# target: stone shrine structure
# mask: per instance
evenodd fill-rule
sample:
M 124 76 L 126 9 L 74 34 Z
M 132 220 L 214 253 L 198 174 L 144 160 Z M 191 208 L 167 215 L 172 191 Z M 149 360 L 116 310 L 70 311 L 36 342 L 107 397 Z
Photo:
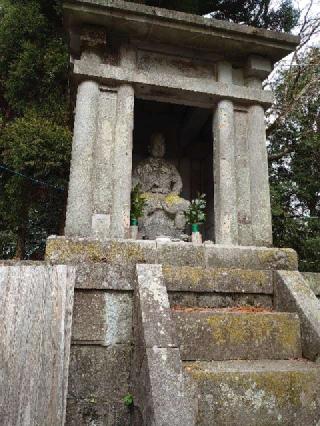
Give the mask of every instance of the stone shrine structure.
M 207 152 L 200 165 L 202 169 L 207 163 L 210 171 L 203 188 L 209 199 L 208 221 L 210 230 L 206 236 L 218 244 L 268 246 L 272 245 L 272 235 L 264 111 L 273 101 L 272 93 L 262 90 L 262 82 L 272 70 L 274 63 L 290 52 L 296 44 L 296 37 L 204 18 L 147 7 L 128 2 L 78 0 L 65 2 L 65 20 L 70 36 L 74 85 L 77 90 L 72 158 L 65 235 L 70 236 L 109 238 L 126 238 L 130 222 L 130 193 L 132 185 L 133 156 L 135 151 L 134 128 L 138 126 L 134 117 L 135 104 L 140 101 L 164 102 L 189 107 L 184 125 L 179 131 L 187 136 L 181 142 L 185 154 L 176 160 L 193 159 L 192 151 L 200 151 L 197 142 L 207 117 L 212 138 L 205 141 Z M 192 170 L 186 172 L 192 175 Z
M 186 222 L 184 214 L 190 203 L 179 196 L 182 190 L 182 180 L 180 175 L 175 166 L 164 158 L 166 148 L 164 136 L 159 133 L 152 136 L 149 149 L 151 156 L 137 165 L 133 173 L 132 188 L 139 185 L 146 201 L 143 218 L 139 220 L 140 234 L 147 239 L 154 239 L 159 236 L 169 236 L 175 238 L 181 238 L 185 230 Z
M 50 236 L 47 241 L 45 262 L 0 262 L 1 335 L 7 344 L 0 347 L 3 366 L 0 383 L 0 418 L 9 425 L 21 421 L 70 426 L 267 426 L 316 426 L 320 424 L 320 300 L 320 279 L 312 275 L 312 290 L 298 271 L 297 253 L 290 249 L 271 247 L 272 235 L 264 111 L 273 101 L 272 93 L 262 90 L 262 82 L 271 71 L 274 63 L 292 51 L 300 40 L 294 36 L 116 0 L 65 0 L 64 5 L 65 24 L 70 38 L 73 90 L 75 94 L 75 119 L 65 236 Z M 168 223 L 168 212 L 177 229 L 186 203 L 199 191 L 207 194 L 208 207 L 204 238 L 212 240 L 200 245 L 162 240 L 131 240 L 127 238 L 130 218 L 130 191 L 137 180 L 151 199 L 164 198 L 160 205 L 150 202 L 147 231 L 151 232 L 160 215 Z M 153 157 L 147 150 L 151 138 Z M 163 160 L 165 138 L 167 152 Z

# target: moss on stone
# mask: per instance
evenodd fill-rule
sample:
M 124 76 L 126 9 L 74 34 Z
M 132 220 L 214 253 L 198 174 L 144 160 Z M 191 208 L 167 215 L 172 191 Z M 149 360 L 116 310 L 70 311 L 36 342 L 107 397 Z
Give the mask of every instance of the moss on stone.
M 98 242 L 90 241 L 80 241 L 64 239 L 50 239 L 47 241 L 46 252 L 46 260 L 53 261 L 58 261 L 61 263 L 73 261 L 82 260 L 97 262 L 103 258 L 103 251 L 101 246 Z
M 298 408 L 303 404 L 303 400 L 311 402 L 316 392 L 315 386 L 319 386 L 319 373 L 314 368 L 307 371 L 295 370 L 297 371 L 273 371 L 272 369 L 261 372 L 252 371 L 248 372 L 234 371 L 215 371 L 202 369 L 200 364 L 195 363 L 189 363 L 186 369 L 188 373 L 199 383 L 205 384 L 206 389 L 218 386 L 220 387 L 219 400 L 214 401 L 218 407 L 226 398 L 238 396 L 243 402 L 244 394 L 250 401 L 250 394 L 254 399 L 255 395 L 260 395 L 262 405 L 262 400 L 269 401 L 274 401 L 275 406 L 280 407 L 290 404 L 290 406 Z M 228 389 L 228 393 L 223 391 L 224 388 Z
M 172 206 L 181 202 L 181 199 L 178 194 L 174 193 L 171 193 L 165 197 L 165 201 L 168 206 Z
M 149 261 L 153 250 L 149 248 L 145 249 L 135 242 L 111 240 L 105 243 L 94 240 L 95 241 L 76 239 L 48 239 L 46 250 L 46 259 L 53 262 L 59 261 L 59 263 L 70 262 L 78 262 L 82 261 L 93 262 L 100 262 L 114 264 L 123 264 L 124 266 L 129 263 L 145 263 L 149 255 Z
M 271 338 L 275 343 L 285 351 L 295 347 L 299 342 L 299 338 L 296 327 L 292 327 L 292 319 L 285 316 L 279 316 L 275 314 L 256 314 L 248 313 L 234 314 L 224 314 L 212 315 L 205 320 L 212 331 L 212 338 L 217 345 L 232 345 L 230 346 L 245 345 L 248 341 L 251 345 L 253 337 L 256 346 L 266 341 Z
M 266 267 L 270 267 L 273 269 L 287 269 L 296 270 L 298 266 L 298 260 L 297 255 L 295 251 L 291 249 L 266 249 L 258 251 L 258 257 L 262 268 Z

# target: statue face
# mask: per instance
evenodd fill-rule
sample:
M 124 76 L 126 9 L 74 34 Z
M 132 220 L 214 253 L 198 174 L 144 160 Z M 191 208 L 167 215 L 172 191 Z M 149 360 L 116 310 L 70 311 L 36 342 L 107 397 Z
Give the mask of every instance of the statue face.
M 166 149 L 165 144 L 165 139 L 163 135 L 159 133 L 156 134 L 151 137 L 150 151 L 151 155 L 155 158 L 163 158 L 165 154 Z

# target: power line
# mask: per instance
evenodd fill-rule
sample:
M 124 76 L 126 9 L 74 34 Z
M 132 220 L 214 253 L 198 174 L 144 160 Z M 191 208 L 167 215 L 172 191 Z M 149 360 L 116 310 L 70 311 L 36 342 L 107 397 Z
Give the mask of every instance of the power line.
M 65 192 L 65 190 L 64 188 L 52 185 L 40 180 L 32 178 L 19 172 L 17 172 L 7 167 L 6 165 L 0 164 L 0 169 L 4 170 L 10 173 L 23 178 L 32 182 L 39 185 L 48 187 L 56 190 L 60 192 Z

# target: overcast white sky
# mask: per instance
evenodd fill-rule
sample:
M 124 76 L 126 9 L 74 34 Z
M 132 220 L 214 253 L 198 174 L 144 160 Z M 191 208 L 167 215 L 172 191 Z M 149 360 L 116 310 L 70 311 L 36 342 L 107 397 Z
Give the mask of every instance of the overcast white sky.
M 302 22 L 310 4 L 311 0 L 294 0 L 293 2 L 295 6 L 301 10 L 301 16 L 300 21 Z M 313 0 L 312 2 L 312 6 L 310 10 L 309 15 L 314 17 L 318 16 L 319 18 L 320 14 L 320 0 Z M 314 44 L 320 47 L 320 34 L 317 34 L 312 40 L 312 44 Z M 275 5 L 279 4 L 279 0 L 273 0 L 272 4 Z M 298 28 L 293 31 L 294 33 L 298 33 L 299 29 Z

